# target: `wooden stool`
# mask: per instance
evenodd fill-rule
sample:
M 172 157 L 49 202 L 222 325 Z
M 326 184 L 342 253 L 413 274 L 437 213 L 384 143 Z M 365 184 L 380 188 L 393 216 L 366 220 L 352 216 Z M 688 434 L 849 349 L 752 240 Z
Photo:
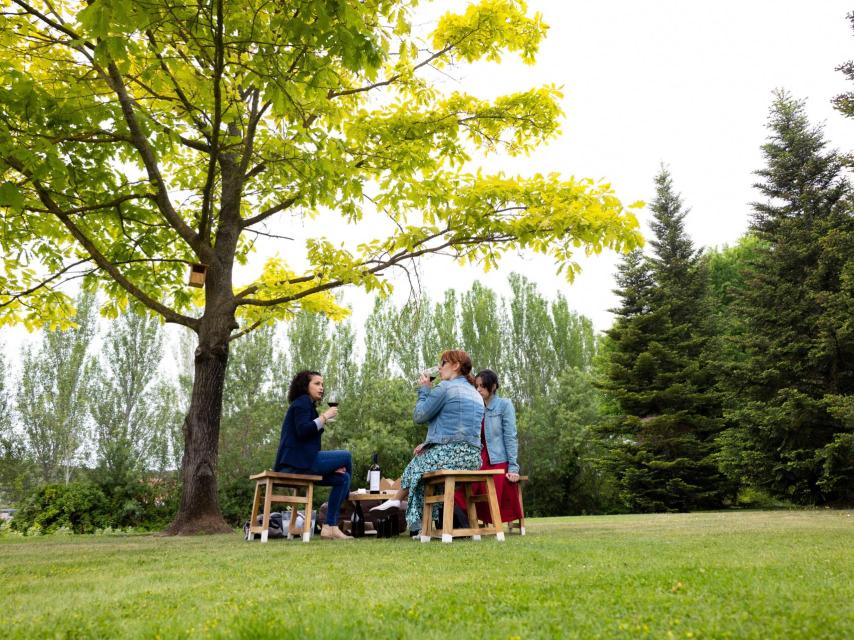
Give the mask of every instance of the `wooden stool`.
M 464 470 L 439 470 L 423 474 L 422 479 L 425 485 L 424 504 L 422 519 L 421 542 L 429 542 L 432 537 L 440 537 L 433 526 L 432 515 L 432 505 L 438 503 L 443 503 L 443 517 L 441 537 L 443 543 L 452 543 L 453 537 L 470 536 L 475 540 L 480 540 L 482 535 L 495 535 L 498 541 L 504 541 L 504 533 L 501 521 L 494 481 L 494 476 L 505 472 L 498 470 L 468 471 Z M 470 528 L 453 529 L 454 496 L 456 484 L 463 484 Z M 479 501 L 486 501 L 489 506 L 492 521 L 490 525 L 479 526 L 475 504 Z M 475 497 L 471 492 L 471 483 L 486 481 L 487 494 Z M 430 488 L 444 487 L 444 495 L 430 495 Z
M 525 524 L 524 508 L 522 494 L 522 482 L 527 481 L 529 476 L 520 476 L 519 480 L 517 483 L 519 498 L 520 509 L 521 515 L 519 519 L 515 521 L 508 522 L 508 529 L 511 534 L 515 526 L 523 537 L 526 533 Z
M 286 539 L 292 539 L 294 535 L 302 534 L 303 542 L 309 542 L 312 524 L 312 511 L 313 489 L 314 482 L 322 480 L 322 476 L 274 472 L 269 470 L 258 474 L 250 476 L 250 480 L 255 480 L 256 484 L 249 530 L 249 540 L 253 539 L 255 533 L 261 533 L 261 542 L 267 542 L 271 509 L 272 503 L 283 503 L 291 505 L 292 510 Z M 264 499 L 262 525 L 257 526 L 257 518 L 261 501 L 261 490 L 264 486 Z M 303 527 L 299 528 L 296 525 L 298 507 L 303 505 L 305 514 Z M 276 488 L 284 488 L 288 495 L 276 493 Z M 305 495 L 300 495 L 301 489 L 305 489 Z

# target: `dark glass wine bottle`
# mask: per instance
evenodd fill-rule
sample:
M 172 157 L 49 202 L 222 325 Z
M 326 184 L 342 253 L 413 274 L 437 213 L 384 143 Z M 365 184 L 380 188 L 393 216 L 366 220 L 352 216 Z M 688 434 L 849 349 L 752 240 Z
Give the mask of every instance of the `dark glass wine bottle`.
M 380 493 L 380 488 L 381 470 L 378 464 L 378 453 L 374 452 L 372 456 L 372 463 L 369 469 L 368 474 L 369 490 L 371 494 L 375 494 Z
M 356 501 L 354 510 L 351 516 L 351 534 L 354 538 L 365 537 L 365 519 L 361 504 L 360 502 Z

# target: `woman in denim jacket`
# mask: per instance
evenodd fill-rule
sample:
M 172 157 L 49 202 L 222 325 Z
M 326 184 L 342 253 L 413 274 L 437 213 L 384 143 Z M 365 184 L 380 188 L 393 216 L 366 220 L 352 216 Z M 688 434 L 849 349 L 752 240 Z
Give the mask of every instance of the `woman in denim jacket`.
M 493 370 L 485 369 L 476 374 L 475 387 L 482 398 L 486 408 L 484 421 L 481 433 L 483 444 L 481 455 L 482 463 L 480 470 L 504 470 L 504 475 L 495 477 L 496 490 L 502 522 L 512 522 L 522 517 L 522 510 L 518 491 L 519 467 L 517 459 L 518 447 L 515 412 L 512 402 L 508 399 L 500 397 L 496 393 L 499 385 L 497 375 Z M 488 507 L 485 503 L 477 503 L 478 518 L 485 523 L 491 523 L 491 516 Z M 461 508 L 465 508 L 465 497 L 459 490 L 455 496 L 455 501 Z M 474 493 L 485 493 L 485 483 L 480 483 L 472 488 Z
M 440 383 L 433 387 L 427 374 L 422 374 L 419 380 L 419 391 L 414 413 L 415 423 L 429 423 L 426 440 L 414 448 L 415 456 L 406 467 L 401 479 L 401 488 L 393 498 L 371 509 L 377 511 L 400 506 L 401 501 L 409 497 L 405 518 L 411 531 L 420 523 L 423 508 L 424 488 L 420 478 L 427 472 L 443 469 L 476 470 L 481 466 L 481 448 L 480 429 L 484 414 L 484 405 L 481 397 L 475 389 L 471 360 L 466 352 L 459 350 L 450 350 L 442 353 L 439 369 Z

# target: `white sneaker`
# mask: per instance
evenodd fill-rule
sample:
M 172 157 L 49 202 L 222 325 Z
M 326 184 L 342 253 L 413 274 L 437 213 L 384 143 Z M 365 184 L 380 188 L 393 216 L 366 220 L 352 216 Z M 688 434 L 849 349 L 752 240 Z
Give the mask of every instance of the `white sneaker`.
M 401 504 L 400 500 L 394 499 L 389 499 L 378 505 L 370 509 L 371 512 L 378 511 L 383 511 L 387 510 L 391 508 L 400 508 Z

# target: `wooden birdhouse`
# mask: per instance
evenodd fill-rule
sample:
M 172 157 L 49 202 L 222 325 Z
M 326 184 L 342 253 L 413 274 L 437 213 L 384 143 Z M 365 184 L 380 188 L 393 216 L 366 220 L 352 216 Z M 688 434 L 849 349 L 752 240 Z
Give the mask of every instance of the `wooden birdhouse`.
M 207 268 L 207 265 L 203 264 L 191 264 L 188 285 L 203 288 L 205 280 Z

